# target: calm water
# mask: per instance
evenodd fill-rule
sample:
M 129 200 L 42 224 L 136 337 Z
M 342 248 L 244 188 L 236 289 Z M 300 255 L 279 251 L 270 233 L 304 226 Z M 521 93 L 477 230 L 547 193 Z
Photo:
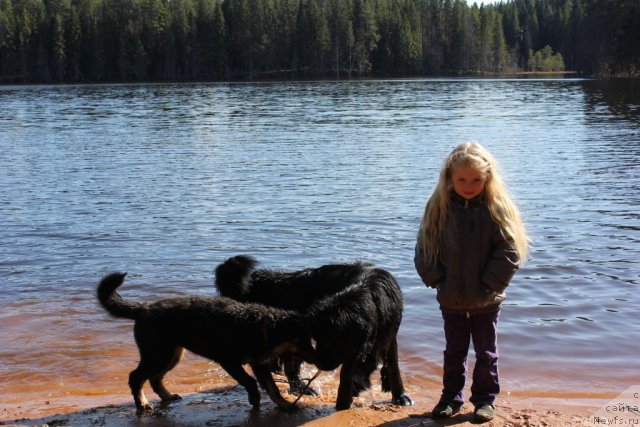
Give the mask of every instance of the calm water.
M 423 386 L 439 388 L 443 343 L 441 319 L 433 291 L 423 286 L 413 268 L 413 251 L 419 220 L 445 155 L 464 140 L 478 140 L 495 154 L 527 221 L 534 245 L 527 263 L 512 282 L 500 325 L 503 396 L 591 397 L 615 395 L 640 382 L 639 342 L 640 266 L 640 82 L 603 82 L 572 80 L 421 80 L 305 83 L 0 87 L 0 408 L 0 420 L 22 410 L 23 416 L 92 404 L 92 399 L 131 401 L 125 379 L 138 359 L 129 321 L 111 319 L 95 303 L 95 286 L 103 274 L 116 269 L 130 272 L 122 293 L 131 299 L 150 300 L 177 294 L 214 294 L 212 269 L 228 256 L 243 253 L 256 256 L 264 267 L 294 269 L 334 262 L 368 260 L 388 269 L 400 280 L 407 306 L 399 337 L 403 373 L 413 398 L 427 398 Z M 193 357 L 171 374 L 172 389 L 183 392 L 206 390 L 229 379 L 216 365 Z

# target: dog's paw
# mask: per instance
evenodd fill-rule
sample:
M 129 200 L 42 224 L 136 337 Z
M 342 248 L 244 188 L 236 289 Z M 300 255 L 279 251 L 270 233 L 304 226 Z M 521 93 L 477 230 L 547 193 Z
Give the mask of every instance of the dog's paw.
M 152 412 L 154 408 L 152 404 L 148 402 L 144 402 L 137 406 L 136 411 L 137 415 L 144 415 L 144 414 Z
M 351 403 L 351 401 L 347 402 L 348 401 L 341 402 L 343 401 L 337 401 L 336 404 L 336 410 L 340 411 L 341 410 L 346 410 L 350 409 L 352 401 Z
M 255 393 L 257 394 L 249 394 L 249 401 L 252 406 L 256 408 L 258 408 L 260 405 L 261 398 L 259 393 Z
M 392 403 L 396 405 L 405 406 L 412 406 L 414 403 L 410 397 L 405 393 L 403 392 L 401 395 L 392 399 Z
M 162 400 L 164 402 L 168 402 L 182 400 L 182 398 L 180 395 L 176 394 L 170 394 L 170 395 L 163 397 Z

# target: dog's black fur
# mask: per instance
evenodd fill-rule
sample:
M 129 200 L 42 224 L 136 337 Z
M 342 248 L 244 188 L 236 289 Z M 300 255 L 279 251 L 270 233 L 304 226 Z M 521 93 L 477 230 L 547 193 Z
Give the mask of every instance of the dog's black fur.
M 353 264 L 327 265 L 317 268 L 312 268 L 291 272 L 286 272 L 264 269 L 254 270 L 258 262 L 253 258 L 248 256 L 240 255 L 228 259 L 216 268 L 216 286 L 220 295 L 246 302 L 256 302 L 275 307 L 303 312 L 316 301 L 321 298 L 335 293 L 354 281 L 361 273 L 361 264 Z M 290 354 L 284 354 L 281 358 L 273 360 L 273 371 L 279 371 L 283 369 L 290 384 L 290 392 L 302 392 L 312 395 L 318 395 L 316 390 L 303 382 L 300 376 L 300 360 Z
M 135 320 L 134 335 L 140 354 L 139 366 L 129 374 L 129 384 L 139 413 L 152 409 L 152 405 L 147 400 L 142 389 L 144 383 L 149 380 L 153 390 L 165 401 L 177 400 L 179 396 L 168 391 L 163 384 L 163 376 L 177 365 L 185 349 L 216 362 L 248 391 L 250 404 L 257 407 L 260 402 L 260 394 L 255 380 L 244 369 L 242 365 L 249 362 L 259 383 L 267 392 L 269 396 L 281 409 L 290 410 L 294 407 L 282 397 L 271 375 L 269 361 L 272 356 L 285 352 L 292 352 L 312 362 L 314 353 L 305 320 L 299 313 L 265 306 L 260 304 L 244 303 L 226 297 L 205 297 L 189 296 L 164 299 L 152 304 L 138 303 L 123 299 L 115 290 L 123 283 L 126 273 L 115 272 L 104 277 L 96 289 L 99 303 L 113 316 Z
M 390 273 L 373 265 L 361 263 L 345 264 L 333 264 L 291 272 L 282 272 L 264 269 L 254 270 L 257 261 L 251 257 L 242 255 L 228 259 L 216 268 L 216 286 L 220 294 L 242 301 L 258 302 L 276 307 L 295 310 L 306 315 L 312 336 L 316 341 L 316 365 L 323 370 L 333 370 L 342 364 L 336 409 L 346 409 L 350 407 L 354 397 L 371 386 L 370 376 L 381 362 L 382 390 L 391 391 L 393 404 L 409 405 L 413 403 L 405 391 L 399 370 L 396 337 L 402 319 L 403 299 L 399 285 Z M 295 375 L 291 366 L 286 376 Z

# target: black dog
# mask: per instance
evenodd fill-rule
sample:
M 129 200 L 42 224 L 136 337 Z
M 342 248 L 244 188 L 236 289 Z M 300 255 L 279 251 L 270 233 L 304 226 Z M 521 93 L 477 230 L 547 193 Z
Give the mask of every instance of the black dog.
M 97 289 L 98 301 L 113 316 L 135 320 L 134 335 L 140 354 L 139 366 L 129 374 L 129 384 L 139 413 L 152 409 L 141 388 L 148 379 L 153 389 L 165 402 L 180 399 L 179 395 L 170 393 L 163 384 L 163 376 L 178 364 L 185 349 L 215 361 L 248 391 L 250 404 L 257 407 L 260 402 L 260 394 L 256 382 L 244 369 L 242 365 L 249 362 L 258 381 L 278 407 L 285 410 L 294 409 L 292 405 L 282 397 L 271 375 L 269 361 L 272 356 L 285 352 L 298 354 L 308 361 L 313 361 L 313 350 L 304 318 L 299 313 L 255 304 L 243 303 L 224 297 L 201 297 L 189 296 L 164 299 L 150 305 L 125 300 L 115 291 L 123 282 L 126 273 L 113 273 L 103 278 Z
M 265 269 L 253 270 L 258 262 L 253 258 L 248 256 L 240 255 L 228 259 L 216 268 L 216 286 L 220 295 L 244 302 L 255 302 L 278 308 L 303 312 L 320 298 L 333 294 L 354 282 L 361 274 L 361 264 L 348 264 L 330 265 L 291 272 L 284 272 Z M 273 370 L 278 371 L 283 367 L 290 386 L 290 392 L 302 392 L 312 395 L 318 394 L 314 389 L 303 382 L 300 377 L 300 359 L 290 354 L 283 354 L 280 359 L 273 360 Z
M 254 270 L 257 261 L 247 256 L 237 256 L 227 260 L 216 268 L 216 285 L 220 294 L 242 301 L 260 302 L 271 306 L 295 310 L 306 315 L 309 322 L 311 334 L 316 341 L 316 365 L 323 370 L 334 370 L 342 363 L 336 409 L 349 409 L 354 397 L 371 386 L 370 376 L 381 362 L 382 390 L 391 391 L 393 404 L 409 405 L 413 403 L 405 391 L 399 370 L 396 337 L 401 322 L 403 307 L 402 293 L 394 277 L 386 271 L 368 264 L 359 263 L 347 264 L 334 264 L 292 272 L 281 272 L 264 269 Z M 290 366 L 286 376 L 299 379 L 299 364 L 297 370 Z

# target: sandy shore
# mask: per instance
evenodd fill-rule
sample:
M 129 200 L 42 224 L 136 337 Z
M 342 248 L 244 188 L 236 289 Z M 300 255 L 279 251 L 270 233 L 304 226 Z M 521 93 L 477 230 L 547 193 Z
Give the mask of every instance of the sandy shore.
M 401 407 L 389 404 L 389 395 L 381 392 L 376 386 L 363 397 L 358 398 L 350 410 L 336 412 L 334 408 L 335 394 L 330 392 L 320 397 L 303 397 L 298 403 L 299 409 L 293 413 L 286 413 L 276 408 L 264 393 L 260 409 L 254 409 L 247 403 L 245 390 L 238 386 L 229 386 L 202 393 L 185 394 L 181 400 L 160 408 L 157 400 L 151 400 L 157 407 L 153 413 L 138 418 L 129 396 L 117 396 L 118 403 L 85 408 L 71 412 L 61 411 L 57 413 L 55 408 L 39 410 L 36 418 L 15 408 L 11 410 L 4 409 L 0 416 L 0 425 L 31 426 L 188 426 L 237 426 L 282 427 L 304 426 L 315 427 L 331 427 L 348 426 L 353 427 L 386 426 L 393 427 L 456 425 L 474 425 L 471 405 L 465 405 L 462 411 L 453 418 L 445 421 L 433 421 L 429 415 L 438 394 L 437 390 L 408 389 L 416 404 L 410 407 Z M 590 401 L 565 399 L 515 398 L 499 398 L 497 409 L 497 417 L 483 426 L 552 426 L 593 425 L 593 414 L 607 401 L 597 399 Z M 283 394 L 291 402 L 296 396 Z

